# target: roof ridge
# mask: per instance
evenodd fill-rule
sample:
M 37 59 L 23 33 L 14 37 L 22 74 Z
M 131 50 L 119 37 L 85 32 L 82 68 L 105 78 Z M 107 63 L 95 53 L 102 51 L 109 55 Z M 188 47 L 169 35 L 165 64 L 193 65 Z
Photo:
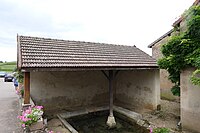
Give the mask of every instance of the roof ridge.
M 99 42 L 95 42 L 91 41 L 92 42 L 88 41 L 81 41 L 71 40 L 59 39 L 47 37 L 43 37 L 31 36 L 17 35 L 20 37 L 27 37 L 32 38 L 43 39 L 47 39 L 57 41 L 61 41 L 74 42 L 87 43 L 91 44 L 89 43 L 94 44 L 109 45 L 117 46 L 128 47 L 137 47 L 134 45 L 127 45 L 119 44 L 107 43 L 101 42 L 103 43 Z
M 157 60 L 142 50 L 136 47 L 136 49 L 141 50 L 139 51 L 144 52 L 142 53 L 149 57 L 155 59 L 153 60 Z

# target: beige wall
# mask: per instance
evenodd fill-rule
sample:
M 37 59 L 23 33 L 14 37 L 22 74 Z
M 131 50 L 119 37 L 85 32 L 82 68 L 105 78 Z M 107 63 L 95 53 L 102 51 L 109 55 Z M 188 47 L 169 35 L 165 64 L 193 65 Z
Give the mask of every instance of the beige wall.
M 172 101 L 177 100 L 180 98 L 178 97 L 173 95 L 171 91 L 171 89 L 173 86 L 174 85 L 168 78 L 169 75 L 167 71 L 163 69 L 160 69 L 160 84 L 161 94 L 161 98 L 164 99 Z M 166 43 L 168 41 L 169 37 L 170 36 L 167 36 L 153 46 L 152 49 L 152 57 L 156 59 L 157 60 L 163 57 L 162 52 L 161 54 L 161 49 L 162 45 Z
M 146 110 L 144 109 L 155 109 L 158 107 L 156 106 L 160 104 L 160 99 L 159 70 L 157 69 L 153 70 L 137 70 L 122 72 L 121 71 L 117 77 L 116 84 L 116 91 L 115 104 L 122 107 L 139 112 L 142 112 Z
M 57 109 L 63 109 L 61 108 L 69 109 L 73 109 L 81 107 L 92 106 L 97 106 L 108 105 L 109 101 L 108 85 L 108 81 L 101 71 L 81 71 L 77 72 L 31 72 L 31 95 L 34 101 L 38 104 L 44 105 L 46 110 Z M 150 69 L 148 70 L 121 71 L 117 75 L 115 82 L 114 97 L 114 104 L 124 103 L 122 107 L 134 108 L 135 106 L 139 107 L 143 109 L 156 109 L 156 107 L 159 103 L 160 94 L 159 85 L 159 70 L 154 70 Z
M 195 69 L 193 68 L 190 68 L 183 70 L 181 74 L 181 83 L 180 81 L 181 87 L 181 118 L 182 126 L 183 128 L 192 130 L 198 132 L 200 132 L 200 87 L 198 86 L 192 85 L 190 81 L 190 77 L 192 73 Z
M 98 106 L 99 105 L 107 104 L 108 102 L 108 84 L 107 80 L 101 72 L 102 71 L 81 71 L 79 72 L 31 72 L 30 77 L 31 75 L 31 95 L 33 99 L 36 103 L 44 105 L 45 105 L 46 110 L 55 108 L 59 109 L 63 108 L 70 109 L 78 107 L 94 105 L 94 104 Z
M 155 44 L 154 45 L 152 48 L 152 57 L 156 59 L 158 59 L 162 58 L 163 55 L 162 54 L 160 48 L 161 50 L 161 46 L 167 42 L 169 38 L 169 36 L 167 36 Z

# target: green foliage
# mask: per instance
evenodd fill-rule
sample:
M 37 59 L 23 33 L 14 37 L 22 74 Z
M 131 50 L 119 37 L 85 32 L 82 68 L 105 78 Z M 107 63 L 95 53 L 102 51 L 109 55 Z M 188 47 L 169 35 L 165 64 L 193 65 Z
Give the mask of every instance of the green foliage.
M 194 71 L 191 77 L 191 80 L 194 85 L 200 85 L 200 69 L 196 69 L 198 70 Z
M 173 86 L 171 90 L 174 95 L 176 95 L 180 96 L 180 74 L 181 70 L 189 66 L 192 66 L 200 69 L 200 6 L 193 6 L 185 13 L 186 29 L 187 30 L 182 31 L 175 35 L 170 37 L 169 41 L 165 44 L 162 46 L 161 51 L 164 57 L 159 60 L 158 59 L 158 64 L 161 69 L 165 69 L 167 70 L 169 74 L 169 79 L 176 85 L 174 86 Z M 200 80 L 198 76 L 194 76 L 198 73 L 196 73 L 191 77 L 191 81 L 196 85 L 200 85 Z M 179 28 L 174 28 L 177 29 Z
M 20 91 L 22 97 L 24 97 L 24 89 L 23 87 Z
M 19 83 L 23 83 L 24 76 L 22 72 L 21 71 L 17 71 L 14 75 L 14 76 L 17 80 Z
M 172 94 L 176 96 L 180 96 L 180 86 L 178 85 L 174 85 L 171 89 Z
M 14 69 L 15 67 L 16 69 L 16 62 L 7 62 L 3 63 L 0 63 L 0 71 L 12 72 Z
M 35 123 L 42 118 L 43 112 L 43 106 L 33 106 L 35 107 L 30 107 L 22 112 L 22 115 L 18 116 L 19 120 L 20 119 L 22 126 L 22 127 L 26 127 L 31 125 L 31 124 Z
M 153 133 L 169 133 L 171 131 L 167 128 L 155 128 L 154 130 L 153 128 Z

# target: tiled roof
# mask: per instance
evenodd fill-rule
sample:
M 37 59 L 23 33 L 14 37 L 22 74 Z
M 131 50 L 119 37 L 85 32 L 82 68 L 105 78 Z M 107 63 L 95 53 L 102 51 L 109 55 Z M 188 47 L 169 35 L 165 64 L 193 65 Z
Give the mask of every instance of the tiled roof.
M 128 46 L 108 44 L 101 43 L 97 43 L 78 41 L 74 41 L 62 40 L 46 38 L 33 37 L 25 36 L 18 36 L 18 67 L 21 68 L 116 68 L 149 67 L 157 67 L 156 60 L 144 52 L 134 46 Z
M 173 29 L 172 29 L 166 33 L 153 42 L 147 46 L 149 47 L 147 48 L 152 48 L 153 46 L 164 38 L 171 35 L 171 33 L 175 30 Z

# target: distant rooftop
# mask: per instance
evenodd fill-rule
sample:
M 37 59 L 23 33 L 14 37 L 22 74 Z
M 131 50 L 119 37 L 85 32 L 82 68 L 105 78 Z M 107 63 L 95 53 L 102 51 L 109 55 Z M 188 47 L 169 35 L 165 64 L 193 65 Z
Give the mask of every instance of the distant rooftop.
M 147 46 L 149 47 L 147 48 L 152 48 L 152 46 L 153 46 L 164 38 L 168 36 L 170 36 L 173 31 L 173 29 L 172 29 L 166 33 L 153 42 Z
M 156 60 L 141 50 L 133 46 L 116 45 L 112 44 L 98 43 L 79 41 L 73 41 L 56 39 L 24 36 L 18 36 L 18 68 L 26 70 L 45 68 L 54 68 L 81 69 L 92 69 L 96 68 L 101 69 L 116 69 L 121 68 L 119 69 L 132 68 L 142 68 L 146 67 L 151 68 L 157 68 Z
M 184 17 L 182 16 L 180 17 L 178 18 L 180 19 L 178 19 L 174 22 L 172 26 L 175 26 L 179 24 L 183 21 Z M 200 0 L 195 0 L 195 1 L 192 6 L 195 6 L 200 4 Z
M 149 43 L 148 48 L 152 48 L 153 46 L 164 38 L 168 36 L 170 36 L 173 31 L 173 29 L 172 29 L 166 33 L 150 44 Z M 180 24 L 183 20 L 184 19 L 182 15 L 181 17 L 180 17 L 174 22 L 172 26 L 174 27 Z M 200 0 L 195 0 L 195 2 L 191 5 L 194 6 L 199 5 L 200 4 Z

